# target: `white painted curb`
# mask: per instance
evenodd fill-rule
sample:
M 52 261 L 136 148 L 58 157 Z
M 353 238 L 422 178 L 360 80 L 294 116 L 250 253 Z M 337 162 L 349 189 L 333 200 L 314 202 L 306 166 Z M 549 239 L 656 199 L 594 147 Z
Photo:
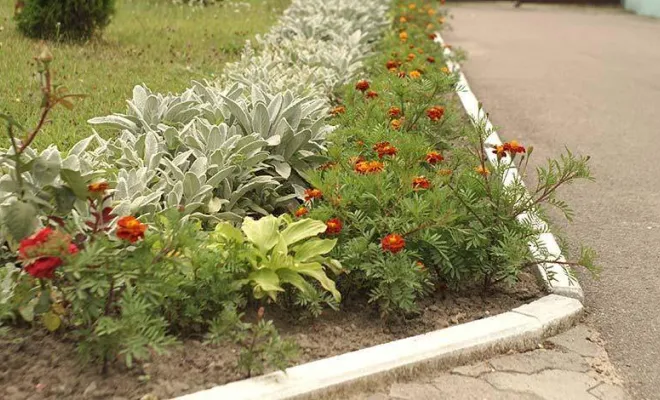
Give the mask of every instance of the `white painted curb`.
M 572 325 L 583 309 L 582 303 L 575 299 L 557 295 L 548 295 L 534 302 L 499 315 L 404 339 L 304 364 L 287 369 L 286 373 L 280 371 L 257 377 L 231 383 L 177 398 L 183 400 L 262 400 L 315 399 L 352 388 L 369 385 L 367 381 L 375 381 L 419 373 L 421 369 L 435 367 L 441 365 L 445 367 L 465 363 L 477 357 L 484 357 L 513 349 L 521 351 L 534 348 L 545 337 L 550 336 Z
M 180 400 L 274 400 L 317 399 L 348 390 L 368 386 L 382 380 L 416 374 L 425 368 L 449 367 L 510 350 L 531 350 L 546 337 L 551 336 L 573 325 L 583 310 L 583 293 L 579 283 L 570 277 L 565 268 L 557 264 L 539 265 L 538 271 L 552 294 L 502 314 L 439 330 L 300 365 L 281 371 L 231 383 L 176 398 Z M 482 121 L 491 133 L 485 143 L 492 146 L 502 143 L 483 109 L 479 109 L 479 104 L 458 64 L 448 60 L 447 67 L 459 75 L 459 97 L 468 115 L 475 121 Z M 545 233 L 539 236 L 549 252 L 560 260 L 564 260 L 552 233 Z M 505 177 L 505 184 L 509 184 L 520 178 L 516 169 L 512 166 Z M 525 215 L 520 218 L 532 218 L 547 232 L 547 225 L 537 217 Z M 497 162 L 496 156 L 487 151 L 490 161 Z M 452 51 L 445 46 L 444 53 L 452 57 Z M 437 34 L 436 41 L 444 46 L 441 36 Z M 553 276 L 553 281 L 549 280 L 548 275 Z
M 452 61 L 454 57 L 452 50 L 445 43 L 442 37 L 438 31 L 434 40 L 444 48 L 444 53 L 447 58 L 447 68 L 452 72 L 457 74 L 459 79 L 457 94 L 466 112 L 474 123 L 485 123 L 486 131 L 490 133 L 484 143 L 487 147 L 485 151 L 491 163 L 495 164 L 498 162 L 497 157 L 491 150 L 502 143 L 487 114 L 470 88 L 466 78 L 458 63 Z M 545 263 L 538 265 L 537 271 L 550 293 L 571 297 L 583 302 L 584 298 L 583 291 L 578 281 L 570 274 L 570 268 L 556 263 Z M 539 235 L 539 242 L 543 243 L 549 254 L 558 261 L 566 261 L 553 235 L 549 232 L 547 224 L 537 216 L 524 213 L 517 217 L 521 220 L 530 219 L 545 233 Z M 504 179 L 505 186 L 516 182 L 523 183 L 515 166 L 512 162 Z M 536 247 L 530 242 L 530 248 L 534 254 L 540 255 Z M 500 162 L 506 162 L 507 158 L 503 158 Z

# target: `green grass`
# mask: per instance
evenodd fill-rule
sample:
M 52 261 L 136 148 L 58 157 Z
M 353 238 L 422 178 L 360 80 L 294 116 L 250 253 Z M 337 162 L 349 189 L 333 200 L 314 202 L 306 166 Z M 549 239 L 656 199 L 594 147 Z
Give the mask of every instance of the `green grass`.
M 246 39 L 268 30 L 291 0 L 261 0 L 225 1 L 218 5 L 201 8 L 170 4 L 171 0 L 117 0 L 117 12 L 102 37 L 83 44 L 49 44 L 55 57 L 52 66 L 55 83 L 65 84 L 71 93 L 85 93 L 88 97 L 77 101 L 73 112 L 58 106 L 51 116 L 52 122 L 46 126 L 35 143 L 38 149 L 53 143 L 65 149 L 92 132 L 86 121 L 90 118 L 127 110 L 125 100 L 130 97 L 134 85 L 143 83 L 153 90 L 161 92 L 179 92 L 188 87 L 191 80 L 211 79 L 220 73 L 224 64 L 238 58 Z M 40 93 L 38 84 L 34 77 L 36 69 L 33 57 L 37 55 L 38 41 L 25 38 L 18 32 L 12 19 L 14 0 L 0 0 L 0 111 L 8 112 L 27 127 L 34 126 L 39 112 Z M 0 140 L 0 146 L 5 147 L 9 141 L 3 136 Z

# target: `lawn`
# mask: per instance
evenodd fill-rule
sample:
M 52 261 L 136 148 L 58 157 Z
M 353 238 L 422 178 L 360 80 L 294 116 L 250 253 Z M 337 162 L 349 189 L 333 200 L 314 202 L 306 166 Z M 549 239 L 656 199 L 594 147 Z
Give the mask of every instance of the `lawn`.
M 53 143 L 65 149 L 91 133 L 86 121 L 90 118 L 124 111 L 133 86 L 142 83 L 157 92 L 178 92 L 188 87 L 191 80 L 211 79 L 219 74 L 225 63 L 237 59 L 245 41 L 258 33 L 267 31 L 291 1 L 287 0 L 258 0 L 228 1 L 204 8 L 175 5 L 168 0 L 117 0 L 117 14 L 102 36 L 85 44 L 49 44 L 54 55 L 53 69 L 56 83 L 65 84 L 72 93 L 83 93 L 88 96 L 77 104 L 73 112 L 59 108 L 35 144 L 39 149 Z M 12 19 L 13 0 L 1 0 L 0 5 L 0 111 L 7 112 L 31 127 L 38 117 L 39 83 L 32 77 L 35 69 L 33 58 L 37 54 L 38 41 L 25 38 L 18 32 Z M 0 141 L 2 148 L 8 143 L 4 136 Z

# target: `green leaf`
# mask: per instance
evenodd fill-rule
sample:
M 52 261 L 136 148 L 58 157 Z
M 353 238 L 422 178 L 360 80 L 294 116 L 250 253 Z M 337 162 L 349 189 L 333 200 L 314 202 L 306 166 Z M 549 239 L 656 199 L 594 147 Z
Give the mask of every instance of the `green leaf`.
M 222 237 L 226 240 L 231 240 L 235 241 L 239 243 L 243 243 L 244 239 L 242 232 L 240 230 L 228 223 L 219 223 L 215 228 L 215 233 Z
M 89 195 L 87 187 L 87 181 L 83 177 L 79 171 L 77 171 L 66 169 L 60 169 L 60 175 L 61 179 L 66 183 L 76 196 L 80 199 L 86 199 Z
M 43 315 L 42 320 L 44 324 L 45 327 L 51 332 L 53 332 L 58 329 L 61 325 L 61 321 L 60 317 L 53 312 L 49 311 Z
M 258 247 L 263 253 L 267 253 L 271 249 L 277 244 L 279 236 L 279 220 L 270 214 L 256 221 L 250 217 L 245 218 L 243 222 L 242 229 L 249 241 Z
M 277 297 L 277 292 L 283 292 L 284 290 L 280 285 L 280 280 L 278 275 L 272 270 L 264 268 L 265 269 L 259 269 L 249 274 L 248 279 L 253 282 L 255 296 L 257 299 L 262 298 L 264 294 L 268 296 L 275 301 Z
M 294 260 L 300 262 L 304 262 L 309 260 L 314 257 L 321 255 L 326 254 L 332 250 L 337 243 L 337 239 L 316 239 L 307 241 L 294 249 L 295 253 Z
M 34 308 L 34 313 L 39 314 L 43 314 L 50 310 L 51 303 L 50 296 L 50 291 L 48 290 L 43 290 L 40 295 L 38 299 L 38 301 Z
M 2 208 L 2 224 L 6 229 L 9 235 L 17 242 L 32 234 L 37 224 L 37 210 L 33 204 L 27 203 L 19 200 L 12 203 Z
M 283 236 L 288 246 L 289 245 L 296 243 L 304 239 L 315 236 L 324 232 L 327 228 L 325 224 L 321 221 L 310 219 L 303 219 L 287 226 L 282 232 Z
M 320 283 L 322 287 L 330 292 L 338 303 L 341 299 L 341 295 L 337 289 L 336 290 L 335 282 L 328 277 L 325 272 L 322 265 L 316 262 L 306 263 L 297 264 L 292 268 L 295 272 L 312 277 Z
M 288 268 L 282 268 L 277 270 L 277 273 L 282 283 L 288 283 L 299 289 L 302 292 L 306 294 L 314 290 L 310 283 L 305 280 L 300 274 Z
M 34 302 L 31 302 L 27 304 L 18 308 L 19 313 L 24 320 L 28 322 L 32 322 L 34 319 Z

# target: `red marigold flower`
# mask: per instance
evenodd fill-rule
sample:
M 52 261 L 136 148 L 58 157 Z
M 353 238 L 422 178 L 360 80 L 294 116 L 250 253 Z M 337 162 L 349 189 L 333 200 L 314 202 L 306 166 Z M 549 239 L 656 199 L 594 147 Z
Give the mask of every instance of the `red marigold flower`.
M 430 63 L 435 63 L 435 58 L 431 56 L 430 56 L 428 57 L 427 58 L 427 62 Z
M 506 156 L 506 151 L 504 146 L 502 145 L 498 145 L 493 149 L 493 153 L 496 154 L 498 160 L 499 160 L 505 156 Z
M 393 119 L 390 123 L 391 128 L 394 130 L 398 130 L 401 128 L 402 124 L 402 123 L 401 119 Z
M 366 97 L 369 99 L 373 99 L 377 97 L 378 97 L 378 93 L 370 90 L 366 93 Z
M 297 217 L 301 217 L 307 215 L 309 212 L 309 210 L 305 207 L 304 206 L 300 206 L 295 212 L 295 216 Z
M 93 193 L 102 194 L 109 189 L 109 183 L 106 181 L 97 181 L 99 182 L 94 182 L 88 185 L 88 191 Z
M 385 155 L 394 156 L 397 154 L 398 150 L 397 148 L 393 146 L 388 142 L 381 142 L 374 145 L 374 150 L 378 152 L 378 157 L 382 159 Z
M 422 190 L 429 189 L 431 185 L 431 183 L 426 177 L 422 176 L 417 176 L 419 177 L 414 178 L 412 184 L 414 190 Z
M 381 162 L 373 160 L 375 161 L 360 161 L 356 163 L 354 168 L 356 172 L 361 174 L 376 173 L 381 172 L 384 168 L 384 164 Z
M 305 201 L 310 201 L 314 199 L 321 199 L 323 196 L 322 192 L 318 189 L 306 189 L 304 193 L 305 197 L 304 196 Z
M 393 60 L 388 60 L 386 63 L 386 68 L 389 70 L 397 68 L 399 65 L 399 63 L 397 61 Z
M 401 251 L 405 246 L 405 239 L 400 235 L 392 233 L 394 234 L 389 234 L 382 239 L 381 243 L 381 247 L 383 251 L 388 251 L 392 253 L 397 253 Z
M 398 77 L 401 78 L 405 78 L 407 75 L 405 71 L 399 71 L 398 73 Z
M 427 153 L 426 158 L 425 158 L 427 163 L 432 164 L 436 164 L 441 162 L 445 159 L 441 153 L 435 151 L 431 151 Z
M 355 87 L 357 91 L 358 90 L 364 92 L 368 90 L 370 86 L 369 82 L 366 80 L 361 80 L 357 82 Z
M 396 118 L 400 116 L 401 114 L 401 109 L 398 107 L 393 106 L 388 109 L 387 113 L 390 118 Z
M 443 117 L 444 113 L 444 108 L 440 106 L 433 106 L 426 111 L 427 117 L 432 121 L 437 121 L 441 119 Z
M 335 235 L 340 233 L 343 227 L 343 225 L 342 221 L 338 218 L 331 218 L 326 222 L 327 230 L 326 228 L 326 233 L 330 235 Z
M 435 40 L 437 36 L 437 34 L 436 33 L 432 33 L 428 35 L 429 39 L 431 40 Z
M 525 147 L 518 144 L 519 143 L 515 140 L 511 140 L 513 141 L 504 144 L 505 148 L 513 154 L 518 153 L 525 153 L 526 151 Z
M 45 227 L 35 234 L 21 241 L 19 245 L 19 259 L 25 261 L 31 260 L 23 267 L 26 272 L 36 278 L 53 279 L 55 269 L 63 264 L 62 257 L 68 254 L 70 255 L 78 253 L 78 249 L 76 245 L 72 243 L 70 237 L 62 232 L 56 231 L 49 227 Z
M 346 110 L 345 106 L 341 105 L 338 105 L 330 110 L 330 114 L 334 116 L 336 116 L 342 114 L 346 112 Z
M 116 236 L 124 240 L 134 243 L 138 240 L 144 238 L 144 235 L 147 229 L 147 225 L 142 223 L 133 216 L 124 216 L 117 221 L 117 225 Z

